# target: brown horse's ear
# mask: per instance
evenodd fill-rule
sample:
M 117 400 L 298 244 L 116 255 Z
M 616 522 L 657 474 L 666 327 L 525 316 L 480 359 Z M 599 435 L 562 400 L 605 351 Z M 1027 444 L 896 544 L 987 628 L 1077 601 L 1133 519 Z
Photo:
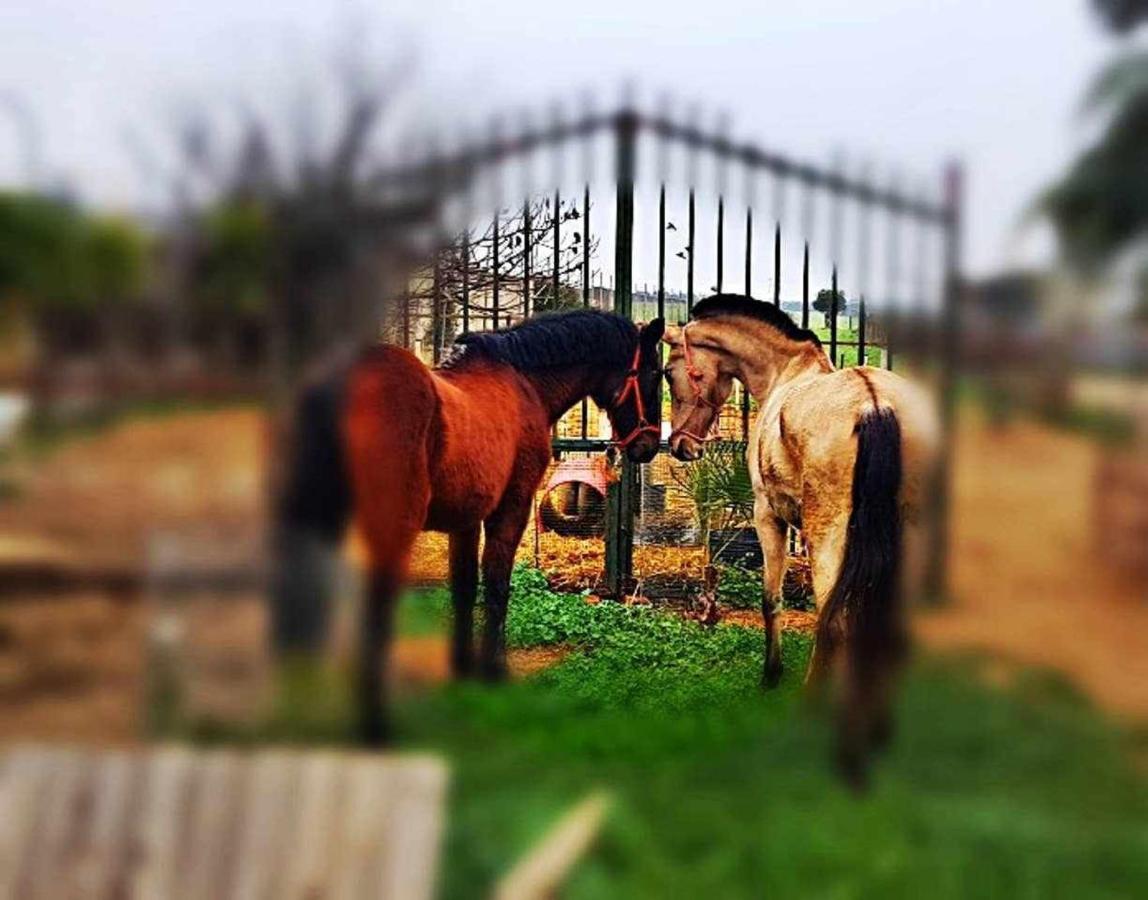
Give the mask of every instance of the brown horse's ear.
M 641 341 L 644 347 L 651 348 L 656 347 L 658 343 L 662 338 L 665 331 L 666 326 L 664 318 L 659 317 L 644 326 L 641 332 Z
M 668 344 L 673 345 L 680 341 L 681 326 L 664 326 L 664 333 L 661 338 L 662 341 Z

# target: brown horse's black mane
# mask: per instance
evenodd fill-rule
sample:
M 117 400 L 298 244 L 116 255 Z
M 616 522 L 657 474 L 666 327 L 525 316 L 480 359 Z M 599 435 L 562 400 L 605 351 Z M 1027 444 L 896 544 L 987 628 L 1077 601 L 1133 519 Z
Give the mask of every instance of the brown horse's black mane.
M 477 359 L 486 359 L 507 364 L 521 371 L 530 371 L 576 365 L 628 365 L 636 345 L 638 331 L 635 325 L 623 317 L 598 310 L 579 309 L 542 315 L 501 331 L 464 334 L 455 340 L 455 351 L 442 363 L 441 368 L 458 368 Z
M 694 319 L 699 320 L 725 315 L 742 315 L 765 323 L 774 327 L 790 340 L 814 342 L 819 348 L 822 343 L 814 331 L 800 327 L 785 312 L 775 305 L 743 295 L 731 294 L 716 294 L 703 299 L 694 306 L 691 314 Z

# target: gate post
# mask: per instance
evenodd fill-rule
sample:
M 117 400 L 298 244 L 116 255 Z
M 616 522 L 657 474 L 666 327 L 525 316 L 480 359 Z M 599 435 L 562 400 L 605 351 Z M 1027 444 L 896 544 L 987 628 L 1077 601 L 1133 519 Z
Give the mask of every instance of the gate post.
M 964 173 L 959 162 L 951 162 L 945 169 L 944 196 L 944 279 L 942 303 L 939 319 L 940 331 L 938 384 L 941 437 L 930 515 L 924 587 L 924 599 L 931 604 L 943 603 L 948 597 L 948 559 L 951 548 L 951 533 L 952 448 L 955 439 L 957 378 L 962 347 L 960 302 L 961 286 L 961 242 L 963 189 Z
M 632 316 L 632 271 L 636 145 L 638 119 L 636 113 L 627 105 L 616 116 L 614 124 L 616 147 L 616 179 L 615 282 L 614 312 L 628 318 Z M 621 598 L 629 588 L 632 580 L 635 507 L 639 493 L 639 467 L 622 454 L 620 479 L 608 488 L 605 529 L 606 594 Z

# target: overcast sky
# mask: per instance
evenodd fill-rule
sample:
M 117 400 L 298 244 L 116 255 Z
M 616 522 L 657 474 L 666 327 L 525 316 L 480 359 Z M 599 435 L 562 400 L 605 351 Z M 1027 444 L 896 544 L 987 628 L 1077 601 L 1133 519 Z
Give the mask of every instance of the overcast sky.
M 138 203 L 141 182 L 122 145 L 124 125 L 151 129 L 181 96 L 202 96 L 284 76 L 285 46 L 324 46 L 355 15 L 381 33 L 381 55 L 404 43 L 417 47 L 418 97 L 447 115 L 477 121 L 492 107 L 543 105 L 556 96 L 574 97 L 588 85 L 605 97 L 622 78 L 632 78 L 646 97 L 667 91 L 682 101 L 697 101 L 712 114 L 728 112 L 734 135 L 754 138 L 769 147 L 824 161 L 839 147 L 853 160 L 870 159 L 921 178 L 938 178 L 942 161 L 957 156 L 968 166 L 966 267 L 975 274 L 1040 259 L 1049 245 L 1039 234 L 1018 242 L 1017 221 L 1036 192 L 1063 169 L 1083 140 L 1076 114 L 1081 91 L 1114 46 L 1095 24 L 1084 0 L 867 0 L 809 0 L 794 2 L 568 0 L 564 2 L 402 0 L 370 6 L 292 1 L 269 4 L 190 0 L 9 0 L 0 11 L 0 90 L 19 97 L 40 122 L 43 168 L 65 174 L 92 203 Z M 0 117 L 0 183 L 13 184 L 23 177 L 21 146 L 11 114 Z

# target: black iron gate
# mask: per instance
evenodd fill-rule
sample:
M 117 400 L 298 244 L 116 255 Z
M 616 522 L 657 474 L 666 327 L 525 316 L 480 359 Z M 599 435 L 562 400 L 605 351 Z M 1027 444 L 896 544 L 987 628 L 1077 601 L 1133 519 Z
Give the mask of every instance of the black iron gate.
M 958 315 L 962 176 L 956 163 L 946 167 L 940 189 L 910 189 L 895 175 L 881 184 L 867 165 L 850 175 L 841 156 L 823 168 L 730 138 L 724 125 L 709 129 L 665 112 L 645 114 L 629 103 L 606 115 L 587 110 L 570 118 L 555 110 L 544 124 L 523 121 L 513 134 L 496 120 L 485 138 L 465 141 L 450 152 L 433 152 L 425 162 L 381 175 L 380 182 L 402 192 L 429 180 L 447 201 L 443 214 L 444 228 L 433 263 L 416 276 L 388 326 L 391 336 L 437 363 L 458 332 L 501 327 L 543 310 L 579 304 L 606 308 L 639 319 L 661 316 L 685 321 L 697 297 L 730 288 L 754 296 L 755 261 L 764 254 L 769 281 L 762 295 L 810 327 L 821 314 L 827 351 L 835 364 L 911 365 L 936 385 L 944 427 L 942 475 L 934 512 L 928 591 L 943 595 Z M 644 483 L 638 468 L 622 458 L 606 498 L 603 593 L 620 596 L 633 586 L 636 521 L 644 497 L 657 499 L 653 474 Z M 585 403 L 555 430 L 554 456 L 608 452 L 610 442 Z M 721 425 L 729 439 L 746 438 L 751 414 L 751 399 L 740 389 Z M 764 242 L 755 243 L 759 187 L 770 180 L 772 203 Z M 712 234 L 712 283 L 698 290 L 705 232 Z M 599 156 L 611 155 L 613 176 L 604 183 L 591 177 Z M 656 191 L 643 195 L 638 167 L 653 164 Z M 539 155 L 551 155 L 544 191 L 534 181 Z M 657 240 L 646 245 L 637 220 L 657 221 Z M 675 286 L 666 266 L 675 259 L 684 264 L 684 284 Z M 672 179 L 670 156 L 684 156 L 684 179 Z M 731 256 L 741 270 L 740 284 L 730 284 L 725 267 Z M 701 168 L 709 167 L 713 191 L 699 192 Z M 654 285 L 638 288 L 637 269 L 655 273 Z M 593 195 L 612 191 L 613 218 Z M 684 204 L 685 222 L 669 211 L 675 196 Z M 517 179 L 521 205 L 504 202 Z M 593 264 L 612 255 L 611 278 Z M 731 198 L 745 210 L 734 222 L 729 214 Z M 794 216 L 790 197 L 796 190 L 799 209 Z M 670 236 L 685 243 L 675 254 Z

